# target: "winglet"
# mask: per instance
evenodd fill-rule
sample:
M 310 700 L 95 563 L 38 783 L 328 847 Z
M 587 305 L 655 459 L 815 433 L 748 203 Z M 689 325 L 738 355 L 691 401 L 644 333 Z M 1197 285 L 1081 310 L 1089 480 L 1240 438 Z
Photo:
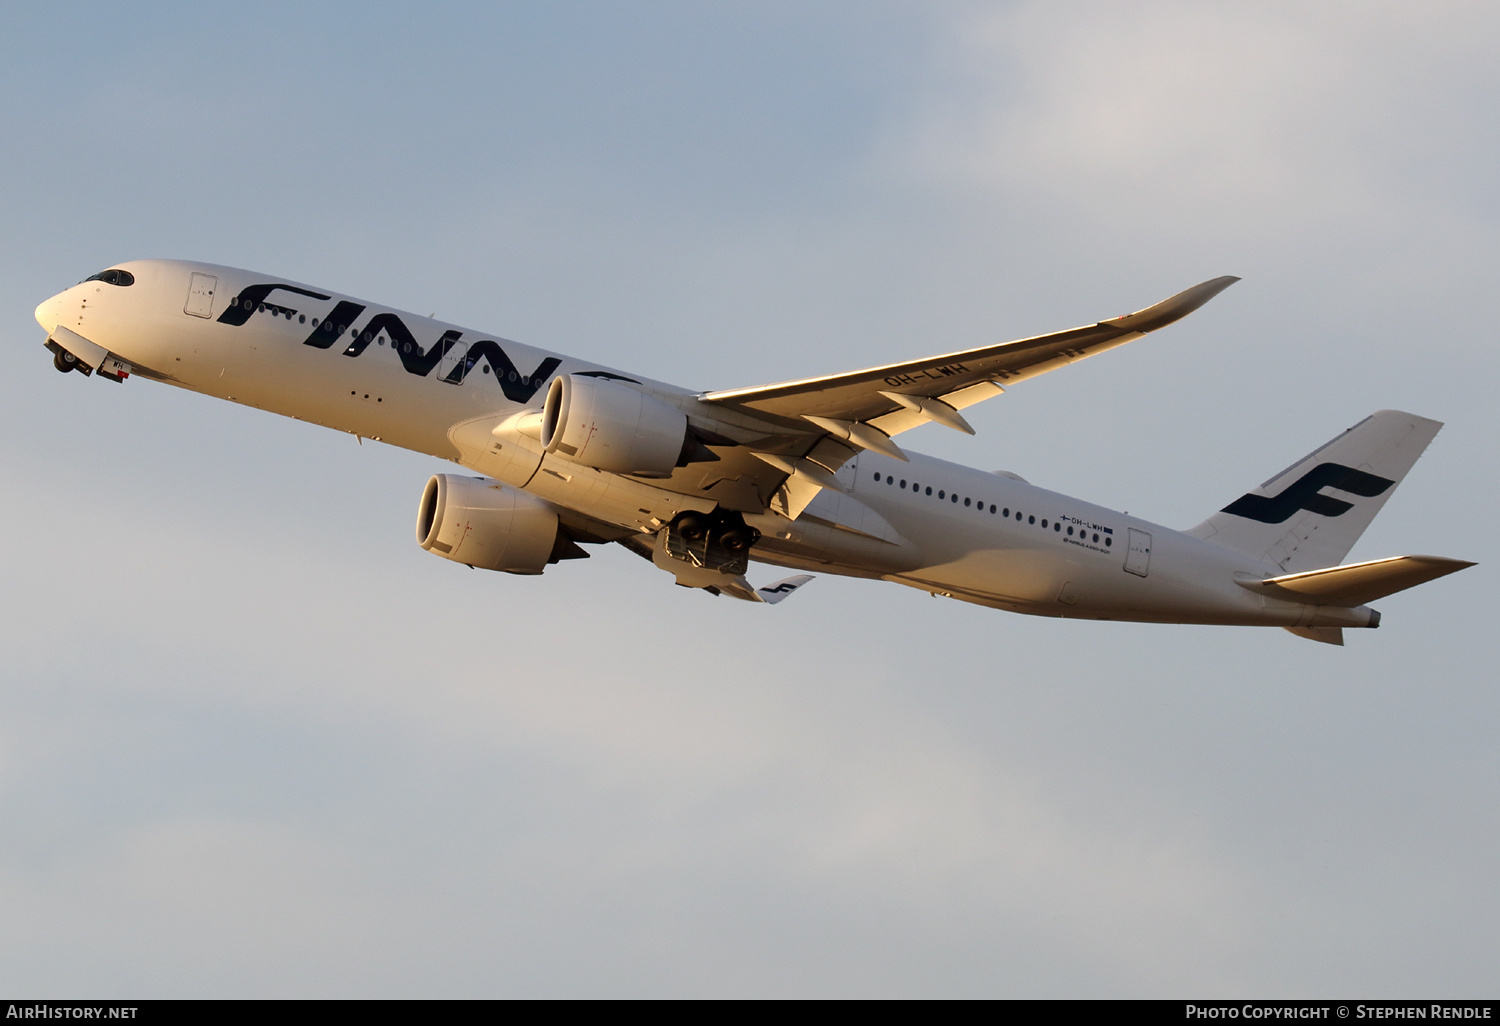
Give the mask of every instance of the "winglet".
M 1192 287 L 1145 309 L 1101 322 L 1101 324 L 1144 333 L 1164 327 L 1192 313 L 1234 283 L 1240 280 L 1237 276 L 1221 276 Z

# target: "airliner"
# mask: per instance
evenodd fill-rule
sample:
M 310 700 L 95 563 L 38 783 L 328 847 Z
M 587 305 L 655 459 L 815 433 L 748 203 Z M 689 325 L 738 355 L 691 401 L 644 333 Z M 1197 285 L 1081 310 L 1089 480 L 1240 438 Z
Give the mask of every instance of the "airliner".
M 896 437 L 929 423 L 973 435 L 963 410 L 1040 375 L 1121 345 L 1182 319 L 1239 279 L 1217 277 L 1137 312 L 1050 334 L 873 368 L 754 387 L 698 392 L 289 280 L 221 266 L 165 259 L 117 264 L 42 302 L 35 311 L 57 370 L 119 383 L 141 377 L 450 460 L 470 473 L 431 476 L 418 500 L 417 542 L 428 552 L 470 567 L 527 575 L 588 554 L 586 547 L 618 542 L 690 588 L 768 605 L 783 600 L 821 572 L 890 581 L 939 596 L 1020 613 L 1082 619 L 1281 627 L 1303 638 L 1342 646 L 1344 628 L 1376 628 L 1381 615 L 1367 603 L 1475 564 L 1455 559 L 1413 554 L 1344 564 L 1347 553 L 1442 426 L 1436 421 L 1392 409 L 1376 412 L 1188 530 L 1175 530 L 1030 484 L 1016 474 L 984 472 L 905 450 Z M 802 572 L 758 589 L 745 578 L 751 559 Z

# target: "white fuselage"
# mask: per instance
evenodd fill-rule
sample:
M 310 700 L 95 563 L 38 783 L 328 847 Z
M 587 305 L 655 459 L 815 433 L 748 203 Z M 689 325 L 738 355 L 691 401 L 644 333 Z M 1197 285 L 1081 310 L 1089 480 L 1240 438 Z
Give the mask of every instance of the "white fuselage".
M 558 374 L 597 373 L 624 378 L 663 401 L 691 412 L 698 394 L 460 327 L 244 270 L 174 261 L 139 261 L 119 265 L 136 279 L 129 288 L 88 280 L 42 303 L 36 314 L 45 329 L 67 328 L 129 363 L 133 374 L 461 463 L 595 521 L 634 531 L 652 531 L 684 509 L 710 509 L 713 502 L 646 480 L 593 470 L 550 455 L 518 460 L 489 451 L 489 426 L 508 413 L 541 408 L 548 381 Z M 934 593 L 1023 613 L 1096 619 L 1294 626 L 1365 626 L 1369 612 L 1299 604 L 1252 592 L 1236 583 L 1236 575 L 1259 580 L 1279 570 L 1220 545 L 1025 483 L 914 453 L 908 463 L 865 450 L 837 471 L 844 493 L 827 489 L 794 521 L 767 512 L 746 517 L 763 533 L 751 556 L 781 565 L 896 581 Z M 466 435 L 466 423 L 484 427 Z

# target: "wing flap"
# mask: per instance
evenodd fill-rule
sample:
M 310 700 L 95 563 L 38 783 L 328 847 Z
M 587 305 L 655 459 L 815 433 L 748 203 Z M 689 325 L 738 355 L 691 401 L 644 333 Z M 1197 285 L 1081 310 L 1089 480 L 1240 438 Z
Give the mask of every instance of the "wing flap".
M 940 423 L 969 434 L 975 434 L 974 430 L 958 412 L 982 401 L 1002 394 L 1006 390 L 997 382 L 986 379 L 941 395 L 929 397 L 886 391 L 879 393 L 901 405 L 895 411 L 872 419 L 869 423 L 887 435 L 894 435 L 929 422 Z M 951 414 L 943 410 L 944 405 L 952 410 Z

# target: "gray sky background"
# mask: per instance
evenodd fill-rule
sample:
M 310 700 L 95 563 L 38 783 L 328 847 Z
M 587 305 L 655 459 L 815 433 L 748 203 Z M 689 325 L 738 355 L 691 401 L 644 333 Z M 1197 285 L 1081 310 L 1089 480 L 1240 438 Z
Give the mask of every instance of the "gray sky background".
M 10 353 L 0 403 L 0 993 L 65 996 L 906 995 L 1081 996 L 1495 996 L 1500 936 L 1495 599 L 1497 167 L 1500 9 L 1489 3 L 610 3 L 511 4 L 25 5 L 0 7 L 0 325 Z M 1184 528 L 1376 408 L 1405 408 L 1448 424 L 1350 559 L 1416 552 L 1478 559 L 1482 566 L 1379 603 L 1386 622 L 1336 651 L 1275 630 L 1084 623 L 1020 617 L 828 575 L 774 610 L 688 592 L 622 549 L 530 579 L 473 572 L 423 553 L 411 539 L 418 496 L 438 461 L 133 379 L 122 387 L 54 374 L 31 310 L 42 299 L 113 262 L 150 255 L 202 259 L 289 276 L 697 388 L 743 386 L 983 344 L 1115 316 L 1220 273 L 1245 280 L 1171 330 L 1023 386 L 973 412 L 977 439 L 926 427 L 902 443 Z

